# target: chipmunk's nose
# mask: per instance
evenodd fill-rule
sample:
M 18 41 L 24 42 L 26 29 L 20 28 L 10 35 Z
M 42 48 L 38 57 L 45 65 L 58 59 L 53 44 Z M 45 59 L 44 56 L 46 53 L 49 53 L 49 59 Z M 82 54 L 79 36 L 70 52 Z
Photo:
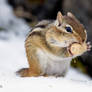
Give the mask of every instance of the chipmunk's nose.
M 78 35 L 77 39 L 80 44 L 84 43 L 83 42 L 82 38 L 79 36 Z

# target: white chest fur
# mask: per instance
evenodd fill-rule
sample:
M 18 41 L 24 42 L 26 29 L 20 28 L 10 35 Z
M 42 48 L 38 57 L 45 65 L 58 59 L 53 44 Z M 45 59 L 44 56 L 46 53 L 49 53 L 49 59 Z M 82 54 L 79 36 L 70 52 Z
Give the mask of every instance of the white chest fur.
M 38 49 L 37 51 L 37 55 L 39 60 L 40 68 L 41 66 L 42 75 L 45 74 L 59 76 L 64 76 L 66 73 L 70 65 L 70 60 L 71 62 L 72 58 L 64 58 L 60 57 L 62 58 L 53 55 L 46 52 L 41 51 L 43 50 Z

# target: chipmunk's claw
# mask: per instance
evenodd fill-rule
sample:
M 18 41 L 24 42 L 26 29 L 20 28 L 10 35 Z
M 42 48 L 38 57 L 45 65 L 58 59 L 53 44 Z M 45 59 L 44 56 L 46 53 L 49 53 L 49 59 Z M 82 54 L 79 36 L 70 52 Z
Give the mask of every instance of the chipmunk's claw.
M 87 51 L 90 51 L 92 47 L 90 42 L 87 42 Z

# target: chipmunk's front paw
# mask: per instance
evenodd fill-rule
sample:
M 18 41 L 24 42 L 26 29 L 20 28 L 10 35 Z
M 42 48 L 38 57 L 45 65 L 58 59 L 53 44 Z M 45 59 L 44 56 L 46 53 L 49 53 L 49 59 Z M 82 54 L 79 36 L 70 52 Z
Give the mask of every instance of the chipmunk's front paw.
M 92 47 L 90 42 L 87 42 L 87 51 L 90 51 Z

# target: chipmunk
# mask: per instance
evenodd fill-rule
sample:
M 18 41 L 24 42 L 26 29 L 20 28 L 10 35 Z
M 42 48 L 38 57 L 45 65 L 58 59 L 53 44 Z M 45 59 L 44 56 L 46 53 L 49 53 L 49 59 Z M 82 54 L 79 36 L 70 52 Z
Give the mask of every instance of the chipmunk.
M 41 76 L 65 76 L 70 66 L 71 60 L 77 56 L 79 56 L 83 54 L 85 52 L 89 50 L 90 50 L 91 46 L 89 42 L 87 44 L 86 42 L 87 38 L 87 34 L 85 28 L 83 26 L 76 18 L 72 13 L 68 12 L 66 16 L 65 14 L 64 17 L 60 11 L 57 13 L 57 17 L 56 20 L 52 21 L 44 20 L 40 22 L 36 25 L 35 26 L 29 33 L 25 41 L 25 45 L 26 53 L 29 65 L 29 68 L 24 68 L 19 70 L 17 73 L 21 75 L 20 76 L 24 77 Z M 76 55 L 71 54 L 69 50 L 69 46 L 74 43 L 78 43 L 81 44 L 82 48 L 83 48 L 82 52 L 81 52 Z M 87 48 L 84 48 L 85 47 Z

